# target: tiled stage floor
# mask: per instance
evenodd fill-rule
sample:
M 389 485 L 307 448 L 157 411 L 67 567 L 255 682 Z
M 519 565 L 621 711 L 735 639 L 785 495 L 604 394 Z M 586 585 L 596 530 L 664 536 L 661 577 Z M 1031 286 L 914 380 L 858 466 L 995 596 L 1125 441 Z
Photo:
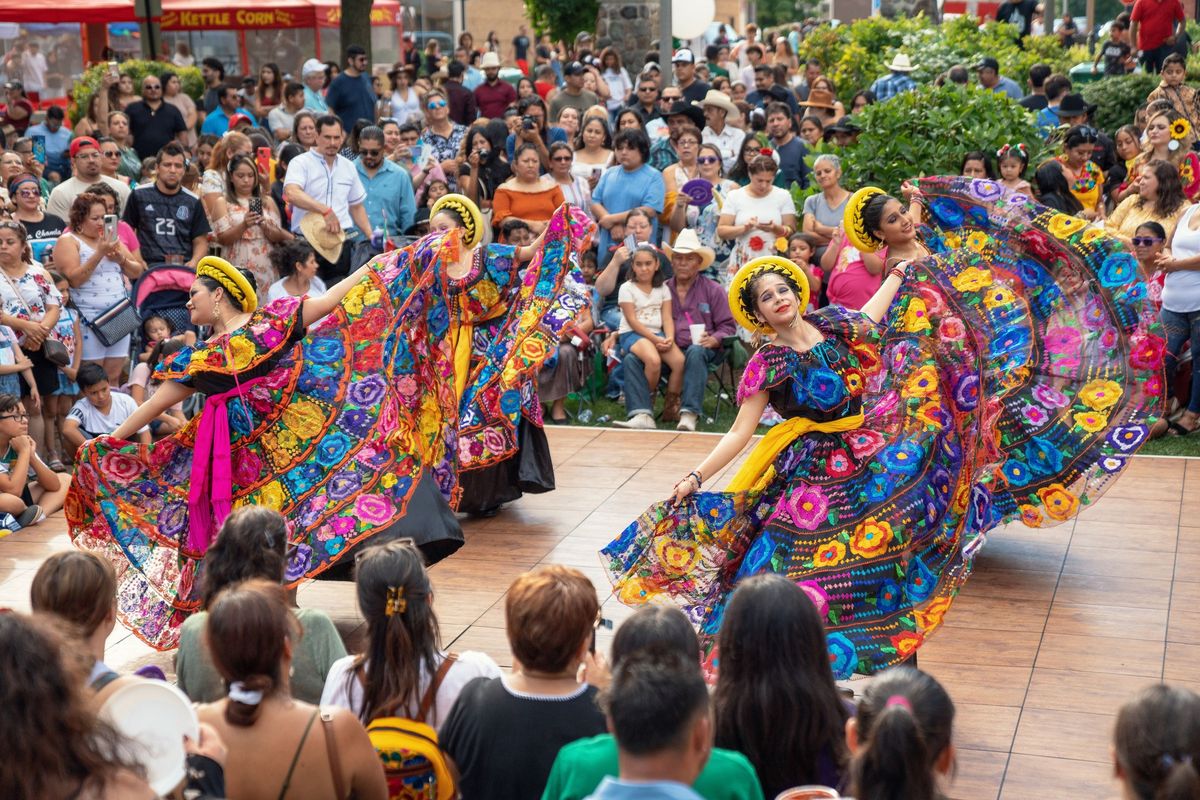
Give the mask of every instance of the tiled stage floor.
M 954 798 L 1090 798 L 1119 798 L 1109 757 L 1111 731 L 1118 706 L 1142 686 L 1162 680 L 1200 690 L 1200 461 L 1139 457 L 1108 495 L 1070 524 L 1039 532 L 1018 525 L 993 532 L 978 559 L 975 574 L 950 611 L 945 626 L 920 652 L 920 664 L 946 684 L 957 705 L 958 773 L 950 791 Z M 596 552 L 651 502 L 658 499 L 717 442 L 715 436 L 577 428 L 549 428 L 559 489 L 546 495 L 525 497 L 491 520 L 466 522 L 467 544 L 458 554 L 432 569 L 444 639 L 454 650 L 483 649 L 504 665 L 512 664 L 503 629 L 502 595 L 514 576 L 537 564 L 557 562 L 581 567 L 607 595 Z M 44 556 L 69 545 L 61 513 L 39 527 L 0 540 L 0 605 L 27 610 L 29 582 Z M 360 627 L 350 583 L 316 582 L 300 588 L 299 603 L 328 610 L 353 646 Z M 107 660 L 119 670 L 155 662 L 170 671 L 170 655 L 154 653 L 120 627 L 110 639 Z M 605 604 L 606 615 L 619 621 L 629 612 L 610 598 Z

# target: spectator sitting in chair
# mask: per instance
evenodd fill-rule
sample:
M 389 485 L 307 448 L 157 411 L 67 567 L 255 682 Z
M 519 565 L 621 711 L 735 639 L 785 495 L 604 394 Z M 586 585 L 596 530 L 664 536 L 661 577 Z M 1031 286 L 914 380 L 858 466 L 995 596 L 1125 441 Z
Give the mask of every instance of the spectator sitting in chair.
M 668 394 L 662 415 L 665 421 L 678 420 L 677 430 L 694 431 L 700 415 L 709 368 L 723 357 L 723 339 L 736 335 L 736 327 L 729 308 L 726 292 L 717 282 L 698 274 L 711 264 L 715 256 L 714 251 L 701 245 L 694 229 L 684 229 L 678 236 L 674 247 L 663 246 L 670 255 L 674 276 L 664 282 L 670 294 L 675 343 L 685 355 L 682 389 L 677 399 Z M 625 391 L 628 420 L 614 422 L 617 427 L 654 428 L 654 420 L 647 410 L 650 406 L 650 388 L 646 384 L 643 367 L 637 356 L 631 353 L 624 356 Z M 692 335 L 692 326 L 703 326 L 703 334 L 697 342 Z
M 129 395 L 112 392 L 107 375 L 101 365 L 88 362 L 79 367 L 76 381 L 83 396 L 72 406 L 62 426 L 62 437 L 65 444 L 73 450 L 77 450 L 86 440 L 115 431 L 137 408 L 137 403 Z M 151 442 L 150 428 L 146 426 L 137 432 L 139 442 L 148 446 Z
M 70 474 L 54 472 L 38 455 L 36 442 L 29 434 L 29 419 L 19 398 L 10 394 L 0 394 L 0 510 L 13 515 L 22 527 L 34 524 L 62 508 L 71 479 Z M 30 480 L 31 471 L 35 479 Z

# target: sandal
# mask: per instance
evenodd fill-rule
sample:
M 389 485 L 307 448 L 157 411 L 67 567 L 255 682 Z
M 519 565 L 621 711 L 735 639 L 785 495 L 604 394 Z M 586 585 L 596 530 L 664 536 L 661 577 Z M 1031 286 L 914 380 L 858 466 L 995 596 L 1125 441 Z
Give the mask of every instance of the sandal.
M 1167 424 L 1170 435 L 1177 437 L 1183 437 L 1188 436 L 1197 431 L 1195 427 L 1188 429 L 1176 421 L 1168 420 Z
M 61 459 L 56 457 L 50 461 L 47 465 L 53 472 L 63 472 L 67 469 Z

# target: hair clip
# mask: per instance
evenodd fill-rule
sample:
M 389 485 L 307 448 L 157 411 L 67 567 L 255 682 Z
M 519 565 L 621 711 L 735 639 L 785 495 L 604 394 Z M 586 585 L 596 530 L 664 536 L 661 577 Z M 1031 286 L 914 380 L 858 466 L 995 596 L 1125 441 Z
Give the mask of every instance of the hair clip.
M 909 699 L 902 695 L 890 695 L 885 702 L 885 708 L 889 708 L 895 706 L 902 707 L 912 714 L 912 705 Z
M 1189 755 L 1184 755 L 1177 757 L 1164 753 L 1160 759 L 1162 767 L 1168 771 L 1172 770 L 1175 766 L 1182 764 L 1192 764 L 1192 757 Z
M 230 684 L 227 693 L 228 699 L 245 705 L 256 706 L 262 702 L 264 696 L 262 691 L 252 690 L 247 689 L 242 681 L 235 681 Z
M 399 614 L 403 615 L 407 609 L 407 600 L 404 595 L 405 591 L 403 586 L 398 587 L 389 587 L 387 591 L 385 610 L 385 616 L 390 617 L 395 614 Z

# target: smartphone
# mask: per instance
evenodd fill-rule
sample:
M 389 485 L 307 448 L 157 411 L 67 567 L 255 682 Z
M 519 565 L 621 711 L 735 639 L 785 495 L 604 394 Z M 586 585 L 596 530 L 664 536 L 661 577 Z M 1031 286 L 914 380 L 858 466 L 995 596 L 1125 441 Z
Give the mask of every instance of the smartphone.
M 116 215 L 109 214 L 104 216 L 104 231 L 105 239 L 109 241 L 114 241 L 117 239 L 118 219 Z
M 271 155 L 271 149 L 268 147 L 259 147 L 256 151 L 256 158 L 257 168 L 261 176 L 266 176 L 269 174 Z
M 36 161 L 43 165 L 46 165 L 46 137 L 43 135 L 34 135 L 30 137 L 32 144 L 32 154 Z
M 119 70 L 119 66 L 117 61 L 108 61 L 108 68 L 110 75 L 114 78 L 119 79 L 120 75 Z
M 592 176 L 597 179 L 601 176 L 603 171 L 601 167 L 593 167 L 592 172 Z
M 637 242 L 635 237 L 633 234 L 629 234 L 624 238 L 623 243 L 626 248 L 631 254 L 637 248 Z
M 249 201 L 249 213 L 254 214 L 262 215 L 263 211 L 263 205 L 261 197 L 252 197 Z

